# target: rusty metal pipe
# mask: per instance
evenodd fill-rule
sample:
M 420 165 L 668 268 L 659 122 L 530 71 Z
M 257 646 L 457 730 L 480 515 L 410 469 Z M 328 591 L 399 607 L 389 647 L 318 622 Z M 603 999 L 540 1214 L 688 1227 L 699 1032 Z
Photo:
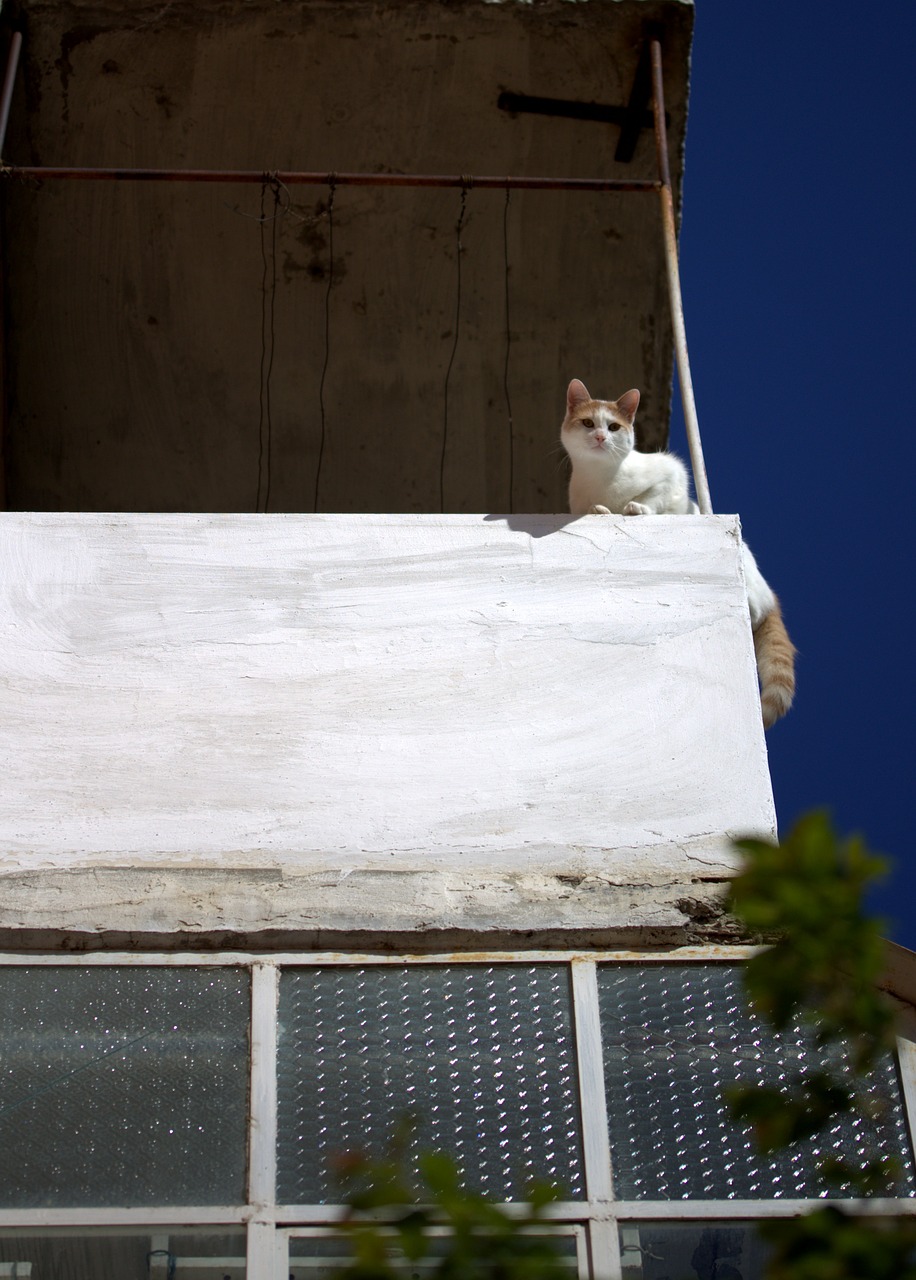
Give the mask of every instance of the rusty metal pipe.
M 498 176 L 310 172 L 305 171 L 199 170 L 18 166 L 4 166 L 0 172 L 1 177 L 38 180 L 165 181 L 199 183 L 254 184 L 275 181 L 283 185 L 398 187 L 512 189 L 590 191 L 655 191 L 660 188 L 658 180 L 524 177 Z
M 671 316 L 675 347 L 675 355 L 697 500 L 701 513 L 712 514 L 712 505 L 703 453 L 689 363 L 678 261 L 676 227 L 669 164 L 662 71 L 661 46 L 658 40 L 651 40 L 652 100 L 658 169 L 660 181 L 658 188 L 660 199 Z
M 12 36 L 8 56 L 2 91 L 0 95 L 0 158 L 3 155 L 13 93 L 22 44 L 21 32 L 15 31 Z

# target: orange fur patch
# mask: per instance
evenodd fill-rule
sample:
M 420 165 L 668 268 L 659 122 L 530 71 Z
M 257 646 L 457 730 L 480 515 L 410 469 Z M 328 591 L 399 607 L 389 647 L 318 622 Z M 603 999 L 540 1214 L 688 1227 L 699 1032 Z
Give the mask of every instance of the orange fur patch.
M 609 410 L 616 421 L 625 427 L 630 425 L 628 419 L 619 411 L 615 402 L 602 401 L 593 399 L 579 405 L 572 414 L 568 414 L 564 424 L 578 423 L 586 418 L 593 417 L 597 409 L 603 408 Z
M 753 635 L 761 693 L 761 703 L 764 725 L 767 729 L 786 713 L 791 707 L 795 691 L 795 659 L 796 649 L 788 635 L 777 599 L 774 609 L 761 621 Z

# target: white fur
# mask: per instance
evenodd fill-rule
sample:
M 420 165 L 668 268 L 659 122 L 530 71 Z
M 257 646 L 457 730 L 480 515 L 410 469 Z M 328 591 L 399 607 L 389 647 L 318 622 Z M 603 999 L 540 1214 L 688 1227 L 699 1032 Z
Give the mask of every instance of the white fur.
M 630 391 L 617 402 L 592 401 L 583 383 L 573 380 L 567 395 L 567 413 L 561 432 L 561 440 L 572 462 L 572 473 L 569 486 L 569 501 L 571 514 L 685 514 L 698 511 L 689 496 L 687 473 L 681 460 L 667 453 L 644 454 L 635 451 L 634 417 L 639 393 Z M 576 413 L 587 405 L 589 426 L 584 426 Z
M 776 604 L 775 595 L 761 574 L 754 557 L 748 546 L 742 542 L 742 557 L 752 629 L 756 630 L 762 620 L 773 611 Z
M 690 498 L 687 472 L 682 460 L 668 453 L 641 453 L 635 450 L 634 418 L 640 395 L 635 391 L 628 392 L 616 402 L 594 401 L 578 378 L 570 383 L 567 394 L 567 414 L 561 429 L 561 441 L 572 462 L 572 472 L 569 485 L 569 504 L 572 515 L 601 514 L 645 515 L 650 514 L 697 514 L 698 508 Z M 751 622 L 754 629 L 775 607 L 775 595 L 764 579 L 748 546 L 741 544 Z M 592 422 L 592 427 L 582 426 L 582 413 Z

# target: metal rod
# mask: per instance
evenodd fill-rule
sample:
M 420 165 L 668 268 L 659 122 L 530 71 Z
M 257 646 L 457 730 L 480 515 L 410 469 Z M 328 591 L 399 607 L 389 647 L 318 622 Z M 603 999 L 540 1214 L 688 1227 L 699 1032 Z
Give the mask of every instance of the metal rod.
M 378 173 L 339 173 L 295 171 L 142 169 L 138 168 L 93 168 L 26 166 L 4 166 L 0 171 L 1 177 L 38 180 L 167 181 L 198 183 L 251 184 L 275 181 L 283 185 L 463 188 L 607 191 L 655 191 L 660 188 L 658 180 L 568 178 Z
M 2 458 L 5 453 L 5 443 L 8 437 L 9 403 L 8 389 L 9 383 L 8 371 L 9 367 L 6 333 L 5 307 L 2 303 L 2 295 L 6 290 L 6 271 L 5 246 L 0 244 L 0 508 L 7 509 L 7 474 Z M 3 155 L 12 100 L 22 43 L 21 33 L 17 31 L 12 34 L 0 101 L 0 158 Z
M 22 44 L 22 37 L 19 31 L 13 33 L 11 40 L 0 102 L 0 156 L 3 155 L 14 87 Z
M 676 228 L 668 154 L 667 134 L 665 123 L 661 52 L 661 44 L 654 38 L 651 42 L 652 81 L 652 104 L 654 121 L 665 254 L 676 362 L 697 500 L 701 513 L 712 514 L 712 506 L 701 442 L 687 348 L 684 315 L 679 273 Z

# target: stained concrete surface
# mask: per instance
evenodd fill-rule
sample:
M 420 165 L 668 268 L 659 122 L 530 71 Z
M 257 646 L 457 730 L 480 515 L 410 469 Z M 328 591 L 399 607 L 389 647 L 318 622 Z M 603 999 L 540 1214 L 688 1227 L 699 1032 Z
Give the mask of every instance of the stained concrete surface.
M 667 434 L 672 356 L 655 195 L 518 192 L 468 191 L 457 275 L 458 190 L 336 189 L 331 226 L 327 188 L 236 186 L 48 181 L 7 183 L 4 190 L 7 332 L 7 502 L 11 508 L 40 510 L 309 511 L 316 505 L 323 511 L 563 511 L 565 476 L 556 441 L 566 383 L 574 374 L 607 397 L 641 386 L 643 444 L 658 447 Z M 21 164 L 481 173 L 584 177 L 655 177 L 654 139 L 644 130 L 631 164 L 614 163 L 617 126 L 500 111 L 500 90 L 625 105 L 648 24 L 658 23 L 664 43 L 672 163 L 679 182 L 685 126 L 692 5 L 682 0 L 363 2 L 54 3 L 23 0 L 2 15 L 24 28 L 24 51 L 4 159 Z

